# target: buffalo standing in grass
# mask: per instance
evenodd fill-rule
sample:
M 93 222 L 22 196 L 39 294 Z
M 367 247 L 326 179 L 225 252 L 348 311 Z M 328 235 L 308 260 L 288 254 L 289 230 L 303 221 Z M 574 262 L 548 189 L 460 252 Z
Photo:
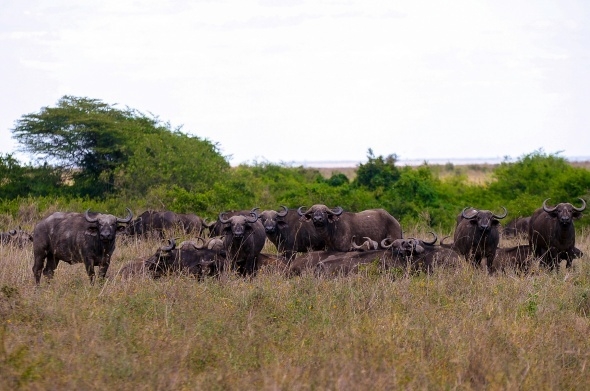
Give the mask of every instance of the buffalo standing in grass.
M 478 267 L 484 257 L 486 259 L 487 269 L 491 274 L 494 270 L 493 263 L 500 236 L 498 227 L 500 223 L 499 220 L 505 218 L 507 214 L 506 208 L 502 207 L 505 214 L 497 215 L 488 210 L 479 210 L 472 208 L 464 208 L 457 218 L 457 224 L 454 235 L 454 240 L 453 249 L 470 260 Z
M 250 216 L 236 215 L 227 218 L 223 212 L 219 214 L 218 220 L 223 226 L 222 232 L 227 259 L 232 269 L 236 269 L 241 275 L 250 275 L 256 272 L 257 268 L 257 258 L 264 246 L 266 239 L 264 228 L 259 220 L 256 208 L 251 211 Z
M 543 203 L 542 207 L 536 210 L 531 217 L 529 231 L 529 244 L 533 250 L 535 255 L 540 258 L 541 265 L 547 267 L 551 270 L 559 268 L 559 264 L 561 260 L 565 259 L 567 268 L 571 267 L 572 261 L 577 256 L 575 246 L 575 236 L 574 219 L 580 218 L 586 207 L 586 203 L 584 199 L 580 198 L 582 206 L 578 208 L 569 203 L 560 203 L 553 207 L 547 206 L 547 198 Z
M 318 234 L 312 223 L 301 220 L 296 210 L 282 206 L 283 211 L 266 210 L 260 213 L 259 218 L 265 230 L 267 237 L 276 247 L 279 254 L 289 261 L 294 257 L 297 252 L 305 252 L 315 250 L 321 250 L 325 249 L 325 243 Z
M 225 225 L 219 221 L 219 218 L 213 221 L 208 223 L 204 221 L 204 226 L 208 229 L 210 237 L 214 237 L 223 236 L 223 232 Z M 226 219 L 237 215 L 246 216 L 250 216 L 253 211 L 256 211 L 260 208 L 255 208 L 251 210 L 235 210 L 225 211 L 223 214 Z
M 353 250 L 351 244 L 354 236 L 359 237 L 368 237 L 378 242 L 386 238 L 396 239 L 402 237 L 402 230 L 399 222 L 384 209 L 372 209 L 363 211 L 358 213 L 344 212 L 342 208 L 338 207 L 331 209 L 324 205 L 317 204 L 304 211 L 304 206 L 298 207 L 298 214 L 306 221 L 311 221 L 316 229 L 318 234 L 325 242 L 328 250 L 344 252 Z
M 42 272 L 48 279 L 52 278 L 60 260 L 70 264 L 83 262 L 91 282 L 94 282 L 95 272 L 94 267 L 99 266 L 99 278 L 105 278 L 112 254 L 115 248 L 116 234 L 124 230 L 126 224 L 132 220 L 132 211 L 127 209 L 129 215 L 125 218 L 119 218 L 110 214 L 92 213 L 88 210 L 84 213 L 72 213 L 56 212 L 39 222 L 36 226 L 33 233 L 33 242 L 34 260 L 33 271 L 36 284 L 40 283 Z

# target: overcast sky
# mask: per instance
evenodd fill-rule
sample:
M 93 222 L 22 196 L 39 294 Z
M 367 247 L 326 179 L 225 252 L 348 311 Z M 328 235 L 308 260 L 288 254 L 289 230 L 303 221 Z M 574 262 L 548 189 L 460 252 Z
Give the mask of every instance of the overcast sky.
M 368 147 L 377 155 L 397 154 L 401 159 L 516 158 L 539 149 L 567 157 L 590 156 L 590 1 L 555 0 L 423 1 L 234 0 L 216 1 L 160 0 L 155 1 L 3 0 L 0 10 L 0 153 L 14 152 L 17 147 L 10 130 L 22 115 L 41 111 L 41 107 L 54 106 L 64 94 L 90 98 L 155 114 L 175 127 L 183 124 L 183 131 L 216 142 L 224 155 L 231 155 L 231 164 L 267 161 L 279 163 L 333 160 L 366 161 Z

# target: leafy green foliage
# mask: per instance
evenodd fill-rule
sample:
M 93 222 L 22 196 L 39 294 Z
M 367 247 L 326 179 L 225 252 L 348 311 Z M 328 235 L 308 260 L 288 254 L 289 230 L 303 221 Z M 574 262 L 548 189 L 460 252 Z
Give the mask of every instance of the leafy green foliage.
M 356 185 L 365 187 L 370 190 L 375 190 L 379 188 L 387 188 L 393 185 L 400 177 L 399 169 L 395 165 L 398 157 L 394 154 L 388 155 L 385 159 L 381 156 L 375 157 L 372 149 L 369 149 L 367 154 L 368 162 L 364 164 L 360 164 L 357 171 L 357 175 L 354 181 Z
M 34 167 L 30 165 L 21 166 L 19 162 L 10 154 L 4 156 L 0 155 L 0 198 L 9 199 L 13 199 L 19 197 L 25 197 L 30 195 L 41 196 L 56 195 L 60 193 L 60 187 L 63 187 L 61 171 L 44 164 L 39 167 Z
M 54 108 L 44 107 L 40 112 L 22 116 L 13 130 L 14 137 L 22 146 L 22 150 L 36 156 L 38 161 L 43 161 L 54 165 L 56 172 L 68 171 L 71 175 L 72 182 L 67 191 L 73 196 L 99 198 L 119 193 L 127 197 L 144 196 L 156 187 L 177 185 L 188 191 L 205 191 L 214 183 L 222 178 L 229 168 L 229 164 L 219 152 L 216 145 L 208 141 L 182 133 L 179 129 L 171 130 L 170 125 L 131 109 L 121 110 L 95 99 L 63 96 Z
M 489 192 L 496 198 L 502 200 L 507 208 L 515 214 L 513 218 L 519 215 L 529 215 L 542 204 L 544 199 L 551 198 L 550 204 L 556 204 L 562 202 L 570 202 L 575 203 L 579 197 L 587 197 L 590 187 L 590 171 L 572 166 L 563 158 L 556 155 L 547 155 L 540 150 L 524 156 L 514 163 L 503 162 L 493 172 L 494 181 L 489 185 Z
M 451 231 L 459 211 L 468 206 L 500 212 L 503 205 L 509 210 L 509 218 L 531 214 L 548 197 L 551 203 L 576 202 L 578 197 L 589 198 L 590 171 L 572 166 L 563 158 L 538 151 L 524 156 L 514 163 L 505 162 L 493 168 L 484 167 L 483 171 L 492 170 L 491 180 L 483 184 L 470 182 L 464 172 L 465 167 L 458 168 L 449 163 L 442 168 L 427 166 L 397 168 L 397 155 L 377 156 L 369 148 L 366 163 L 358 165 L 354 181 L 341 173 L 325 178 L 315 169 L 260 162 L 231 168 L 216 144 L 171 128 L 169 124 L 131 109 L 122 110 L 93 99 L 64 96 L 54 108 L 44 108 L 38 113 L 25 115 L 17 122 L 13 132 L 25 151 L 34 154 L 41 165 L 21 165 L 12 155 L 0 156 L 0 209 L 12 214 L 33 213 L 21 203 L 35 197 L 38 210 L 51 209 L 84 210 L 88 208 L 122 214 L 126 205 L 135 210 L 166 209 L 214 218 L 222 211 L 254 208 L 277 209 L 282 205 L 292 208 L 322 203 L 331 207 L 340 206 L 352 212 L 379 207 L 387 210 L 406 227 L 416 225 Z

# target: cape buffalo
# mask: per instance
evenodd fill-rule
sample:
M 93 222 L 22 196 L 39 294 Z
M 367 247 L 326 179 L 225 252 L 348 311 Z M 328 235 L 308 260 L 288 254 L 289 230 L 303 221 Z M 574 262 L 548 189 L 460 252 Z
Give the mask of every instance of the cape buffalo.
M 544 200 L 542 207 L 536 210 L 531 217 L 529 231 L 529 244 L 534 252 L 535 256 L 540 257 L 540 263 L 551 270 L 559 268 L 559 264 L 561 260 L 565 259 L 567 268 L 571 267 L 572 261 L 576 256 L 574 252 L 575 244 L 575 235 L 574 220 L 582 216 L 582 212 L 586 207 L 585 199 L 579 198 L 582 202 L 582 206 L 578 208 L 569 203 L 560 203 L 553 207 L 546 206 L 549 199 Z
M 264 246 L 266 239 L 266 234 L 256 212 L 257 207 L 251 211 L 250 216 L 237 215 L 227 218 L 223 212 L 219 214 L 218 220 L 223 226 L 224 247 L 228 261 L 232 269 L 236 269 L 241 275 L 252 275 L 257 269 L 257 258 Z
M 362 268 L 374 263 L 377 270 L 382 271 L 390 256 L 389 252 L 381 250 L 369 250 L 360 252 L 344 252 L 332 253 L 317 263 L 314 267 L 314 273 L 318 276 L 334 277 L 347 275 L 360 272 Z
M 507 214 L 506 208 L 502 207 L 505 214 L 497 215 L 488 210 L 479 210 L 467 207 L 463 209 L 457 218 L 457 223 L 454 235 L 454 250 L 463 255 L 469 260 L 471 260 L 475 265 L 479 266 L 483 258 L 486 258 L 487 268 L 490 273 L 493 273 L 493 261 L 499 241 L 499 220 L 505 218 Z
M 133 213 L 127 208 L 128 214 L 127 218 L 119 218 L 110 214 L 94 213 L 90 214 L 88 209 L 85 213 L 61 212 L 56 212 L 39 222 L 36 226 L 33 233 L 33 242 L 34 260 L 33 271 L 36 284 L 39 285 L 42 271 L 46 278 L 51 279 L 60 260 L 70 264 L 83 262 L 91 282 L 94 282 L 95 266 L 99 266 L 99 277 L 104 279 L 109 266 L 111 256 L 115 248 L 116 233 L 125 230 L 124 224 L 130 223 Z
M 395 256 L 391 258 L 398 264 L 395 266 L 410 266 L 410 270 L 431 273 L 436 267 L 454 267 L 459 266 L 461 262 L 460 255 L 452 249 L 436 245 L 437 237 L 434 233 L 430 233 L 434 236 L 432 241 L 426 241 L 414 238 L 398 239 L 392 242 L 388 239 L 383 240 L 380 247 L 391 249 Z
M 0 232 L 0 245 L 9 245 L 17 247 L 22 248 L 33 241 L 33 236 L 29 233 L 22 230 L 20 226 L 18 229 L 14 229 L 7 232 Z
M 169 239 L 169 245 L 160 247 L 154 254 L 144 261 L 145 269 L 147 269 L 155 279 L 165 274 L 174 273 L 188 273 L 192 275 L 200 277 L 205 276 L 212 276 L 217 274 L 225 259 L 221 251 L 202 247 L 192 242 L 183 242 L 178 248 L 174 239 Z
M 521 235 L 528 235 L 529 230 L 530 216 L 526 217 L 519 217 L 510 221 L 504 228 L 502 232 L 505 237 L 515 237 Z
M 208 228 L 209 232 L 209 236 L 212 237 L 223 236 L 223 232 L 225 225 L 218 220 L 218 219 L 208 223 L 205 220 L 204 227 Z M 233 210 L 224 212 L 224 216 L 226 219 L 232 217 L 236 215 L 249 216 L 253 211 L 257 211 L 259 208 L 255 208 L 251 210 Z
M 507 269 L 511 269 L 517 272 L 527 273 L 530 269 L 535 258 L 530 246 L 528 245 L 518 245 L 507 248 L 497 248 L 496 255 L 494 261 L 494 269 L 498 271 L 506 272 Z
M 325 249 L 325 242 L 319 236 L 311 222 L 301 220 L 296 210 L 281 206 L 282 211 L 266 210 L 260 213 L 259 218 L 265 230 L 268 239 L 276 246 L 278 253 L 285 257 L 288 261 L 292 259 L 297 252 L 305 252 L 315 250 L 321 250 Z
M 203 228 L 203 220 L 198 216 L 194 214 L 180 214 L 170 211 L 145 211 L 128 225 L 125 232 L 128 235 L 144 236 L 153 235 L 158 238 L 163 238 L 166 234 L 176 230 L 187 234 L 200 235 Z
M 363 211 L 358 213 L 344 212 L 342 208 L 338 207 L 331 209 L 324 205 L 317 204 L 310 207 L 307 211 L 303 211 L 303 206 L 299 207 L 297 211 L 301 218 L 307 221 L 311 221 L 316 229 L 318 234 L 326 243 L 327 249 L 337 251 L 345 252 L 351 250 L 351 244 L 353 236 L 360 237 L 368 237 L 379 242 L 386 238 L 396 239 L 402 237 L 402 230 L 399 222 L 384 209 L 372 209 Z

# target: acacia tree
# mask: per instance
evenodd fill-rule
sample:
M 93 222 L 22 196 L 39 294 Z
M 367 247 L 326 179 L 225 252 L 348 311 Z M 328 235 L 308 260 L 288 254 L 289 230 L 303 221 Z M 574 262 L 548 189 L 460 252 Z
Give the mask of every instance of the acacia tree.
M 115 168 L 126 161 L 128 155 L 126 139 L 126 133 L 137 115 L 131 110 L 120 110 L 95 99 L 64 96 L 58 102 L 56 107 L 43 107 L 40 112 L 23 115 L 12 130 L 13 136 L 21 145 L 21 150 L 34 156 L 37 162 L 45 162 L 71 173 L 75 189 L 80 195 L 101 196 L 112 191 L 113 175 Z
M 43 107 L 39 113 L 26 114 L 18 121 L 12 131 L 15 139 L 20 143 L 22 151 L 32 154 L 37 161 L 51 164 L 59 169 L 69 171 L 73 179 L 72 192 L 79 196 L 102 197 L 115 193 L 124 193 L 131 196 L 144 196 L 149 188 L 174 185 L 189 190 L 201 189 L 217 180 L 230 167 L 224 157 L 220 155 L 216 145 L 206 140 L 184 134 L 179 129 L 171 130 L 170 125 L 153 116 L 149 117 L 133 109 L 120 109 L 96 99 L 64 96 L 58 102 L 56 107 Z

